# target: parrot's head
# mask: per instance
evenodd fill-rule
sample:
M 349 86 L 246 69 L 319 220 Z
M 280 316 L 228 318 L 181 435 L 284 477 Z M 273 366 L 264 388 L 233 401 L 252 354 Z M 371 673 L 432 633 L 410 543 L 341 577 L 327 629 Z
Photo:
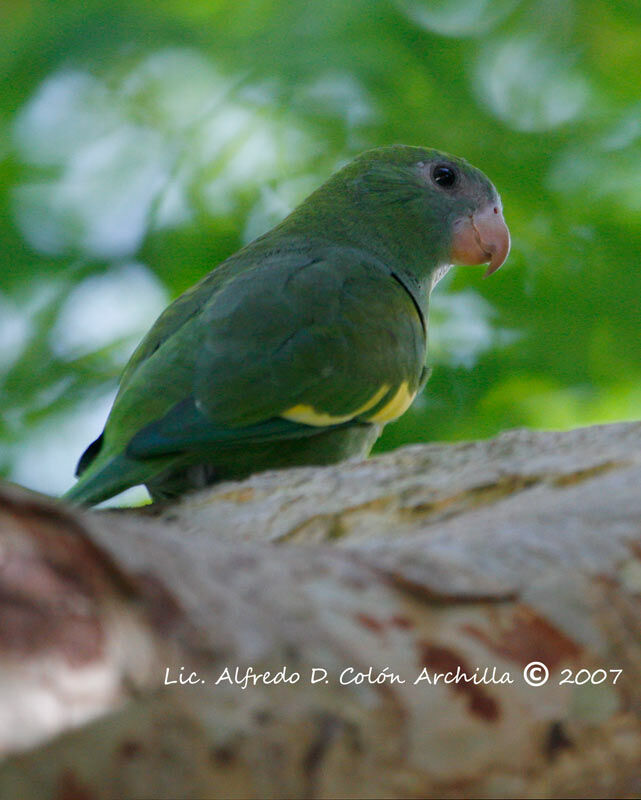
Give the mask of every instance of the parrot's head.
M 451 233 L 449 259 L 452 264 L 472 265 L 490 263 L 485 275 L 493 274 L 505 261 L 510 249 L 510 235 L 503 216 L 501 200 L 494 186 L 482 172 L 461 159 L 433 150 L 424 150 L 424 157 L 416 165 L 420 182 L 424 184 L 426 206 L 434 209 Z
M 368 151 L 344 167 L 344 191 L 350 191 L 357 201 L 359 209 L 376 222 L 383 235 L 411 243 L 412 248 L 433 262 L 435 271 L 453 264 L 466 265 L 490 263 L 486 275 L 495 272 L 506 260 L 510 247 L 510 235 L 504 219 L 500 197 L 490 180 L 480 171 L 462 159 L 433 149 L 397 145 Z

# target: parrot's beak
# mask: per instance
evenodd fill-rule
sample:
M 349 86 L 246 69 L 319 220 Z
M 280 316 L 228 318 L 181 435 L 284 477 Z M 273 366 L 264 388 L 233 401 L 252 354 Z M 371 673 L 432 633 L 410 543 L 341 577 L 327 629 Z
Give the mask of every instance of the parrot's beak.
M 489 276 L 500 268 L 506 259 L 510 249 L 510 234 L 503 217 L 502 211 L 499 205 L 490 204 L 479 211 L 461 218 L 454 223 L 451 256 L 451 260 L 453 264 L 475 265 L 490 262 L 485 276 Z

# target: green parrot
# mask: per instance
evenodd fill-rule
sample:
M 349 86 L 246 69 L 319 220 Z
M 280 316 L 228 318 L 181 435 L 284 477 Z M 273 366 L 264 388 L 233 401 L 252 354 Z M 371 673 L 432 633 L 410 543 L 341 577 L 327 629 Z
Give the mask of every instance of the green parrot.
M 265 469 L 334 463 L 350 457 L 366 457 L 384 425 L 405 413 L 426 380 L 428 299 L 432 288 L 452 264 L 490 264 L 486 274 L 496 271 L 508 256 L 510 241 L 498 192 L 485 175 L 462 159 L 431 149 L 398 145 L 366 151 L 338 171 L 278 225 L 230 257 L 164 310 L 124 369 L 118 393 L 101 436 L 88 447 L 78 463 L 79 480 L 64 496 L 74 503 L 96 504 L 134 485 L 145 484 L 154 500 L 161 500 L 226 479 L 238 479 Z

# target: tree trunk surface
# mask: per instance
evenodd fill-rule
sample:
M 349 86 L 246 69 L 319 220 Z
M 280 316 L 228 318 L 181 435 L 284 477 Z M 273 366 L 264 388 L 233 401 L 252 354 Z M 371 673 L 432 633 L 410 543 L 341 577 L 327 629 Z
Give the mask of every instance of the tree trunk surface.
M 415 445 L 360 463 L 266 473 L 194 494 L 171 506 L 125 511 L 79 511 L 8 484 L 0 487 L 0 749 L 0 797 L 24 800 L 128 798 L 482 798 L 641 797 L 641 423 L 627 423 L 558 433 L 511 431 L 492 440 L 451 445 Z

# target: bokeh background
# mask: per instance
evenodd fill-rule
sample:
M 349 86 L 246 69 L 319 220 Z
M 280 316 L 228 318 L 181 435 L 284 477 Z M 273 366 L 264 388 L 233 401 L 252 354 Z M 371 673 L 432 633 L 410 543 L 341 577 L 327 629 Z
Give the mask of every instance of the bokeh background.
M 487 281 L 477 267 L 453 271 L 434 292 L 430 323 L 430 362 L 435 370 L 422 398 L 379 440 L 378 450 L 418 441 L 481 438 L 514 426 L 559 428 L 641 417 L 641 83 L 641 14 L 638 2 L 585 0 L 339 0 L 93 0 L 52 3 L 48 0 L 5 0 L 0 7 L 2 91 L 0 109 L 0 474 L 27 486 L 54 494 L 69 488 L 78 454 L 100 431 L 115 393 L 118 376 L 133 348 L 165 305 L 236 249 L 273 225 L 339 166 L 365 148 L 398 142 L 433 146 L 465 157 L 492 177 L 502 195 L 514 247 L 506 267 Z

